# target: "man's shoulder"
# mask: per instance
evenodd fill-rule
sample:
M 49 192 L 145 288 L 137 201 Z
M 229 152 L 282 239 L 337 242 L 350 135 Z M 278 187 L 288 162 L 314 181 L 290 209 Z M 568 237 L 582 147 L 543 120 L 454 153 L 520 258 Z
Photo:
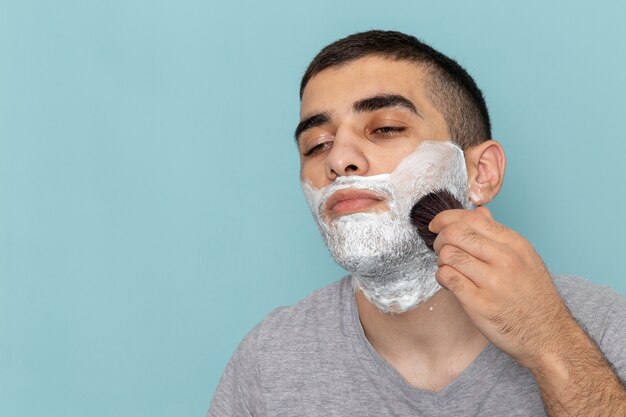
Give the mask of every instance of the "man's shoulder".
M 213 400 L 209 415 L 274 415 L 273 411 L 266 412 L 266 395 L 271 398 L 272 410 L 276 407 L 281 407 L 283 403 L 296 404 L 301 400 L 300 392 L 296 387 L 308 386 L 307 391 L 318 392 L 310 387 L 316 383 L 310 378 L 324 368 L 328 373 L 341 366 L 341 359 L 336 353 L 344 351 L 349 343 L 345 334 L 354 334 L 350 315 L 353 310 L 353 291 L 349 280 L 345 278 L 311 294 L 292 306 L 275 309 L 247 334 L 235 351 L 225 370 Z M 246 411 L 253 408 L 255 412 Z M 229 409 L 234 411 L 225 414 Z
M 620 320 L 620 315 L 623 316 L 623 312 L 626 307 L 626 298 L 612 289 L 608 286 L 594 283 L 586 279 L 576 276 L 568 275 L 554 276 L 554 281 L 559 292 L 570 310 L 579 323 L 583 325 L 592 337 L 597 340 L 601 338 L 607 326 L 612 325 L 611 321 Z
M 350 310 L 350 304 L 353 291 L 348 277 L 344 278 L 327 286 L 317 290 L 295 304 L 290 306 L 279 307 L 270 313 L 248 334 L 247 339 L 252 339 L 256 349 L 263 350 L 272 350 L 284 348 L 289 346 L 294 347 L 306 343 L 310 343 L 317 339 L 336 333 L 345 323 L 346 315 Z
M 574 308 L 581 309 L 596 307 L 617 301 L 624 297 L 608 286 L 595 283 L 587 279 L 573 275 L 558 275 L 554 277 L 554 282 L 563 299 Z

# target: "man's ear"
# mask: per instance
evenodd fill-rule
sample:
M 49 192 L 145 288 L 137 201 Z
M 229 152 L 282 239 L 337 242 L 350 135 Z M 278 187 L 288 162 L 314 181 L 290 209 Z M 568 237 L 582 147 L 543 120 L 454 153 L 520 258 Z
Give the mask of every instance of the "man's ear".
M 489 140 L 477 145 L 469 148 L 464 152 L 468 175 L 468 179 L 470 191 L 470 199 L 474 204 L 478 206 L 486 204 L 492 200 L 497 195 L 501 188 L 504 177 L 506 162 L 506 158 L 502 146 L 497 142 L 493 140 Z

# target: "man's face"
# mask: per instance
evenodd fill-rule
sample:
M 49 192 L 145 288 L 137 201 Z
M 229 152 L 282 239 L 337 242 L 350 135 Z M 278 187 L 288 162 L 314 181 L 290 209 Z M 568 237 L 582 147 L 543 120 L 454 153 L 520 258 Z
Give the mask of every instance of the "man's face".
M 380 311 L 391 313 L 402 312 L 429 298 L 440 288 L 435 278 L 437 266 L 436 255 L 427 246 L 410 221 L 410 212 L 418 199 L 431 192 L 443 189 L 450 191 L 463 205 L 469 207 L 467 174 L 462 150 L 450 142 L 448 129 L 442 114 L 434 108 L 425 95 L 425 71 L 413 63 L 366 57 L 340 67 L 324 70 L 310 80 L 303 93 L 300 122 L 296 130 L 300 152 L 302 188 L 322 236 L 336 262 L 352 274 L 353 282 Z
M 420 143 L 426 140 L 450 140 L 447 125 L 441 113 L 435 109 L 426 96 L 425 87 L 425 70 L 418 65 L 405 61 L 394 61 L 370 55 L 345 65 L 324 70 L 310 80 L 303 93 L 297 136 L 301 162 L 301 180 L 320 190 L 331 183 L 338 177 L 351 175 L 368 176 L 392 172 L 403 159 L 414 151 Z M 336 204 L 329 202 L 322 215 L 329 220 L 344 214 L 369 211 L 387 211 L 386 203 L 378 198 L 365 194 L 354 198 L 346 199 Z

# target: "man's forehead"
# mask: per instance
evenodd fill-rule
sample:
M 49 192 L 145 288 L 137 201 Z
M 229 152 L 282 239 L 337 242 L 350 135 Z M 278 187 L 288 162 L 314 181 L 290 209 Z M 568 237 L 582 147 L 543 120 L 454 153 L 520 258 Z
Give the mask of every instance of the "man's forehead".
M 423 87 L 424 71 L 423 67 L 412 62 L 393 60 L 376 56 L 368 56 L 340 66 L 327 68 L 311 78 L 304 89 L 300 109 L 300 119 L 306 118 L 321 112 L 330 112 L 338 110 L 349 110 L 355 102 L 371 97 L 383 95 L 401 95 L 414 102 L 419 101 L 418 97 L 423 95 Z

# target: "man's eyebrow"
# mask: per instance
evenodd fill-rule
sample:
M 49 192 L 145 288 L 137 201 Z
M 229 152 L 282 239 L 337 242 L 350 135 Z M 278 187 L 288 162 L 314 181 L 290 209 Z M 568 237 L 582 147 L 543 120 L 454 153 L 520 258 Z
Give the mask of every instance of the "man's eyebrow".
M 353 105 L 354 112 L 369 112 L 390 107 L 402 107 L 407 109 L 416 115 L 420 115 L 415 106 L 410 100 L 401 95 L 393 94 L 389 95 L 378 95 L 357 101 Z
M 421 116 L 416 107 L 410 100 L 403 96 L 398 94 L 385 94 L 370 97 L 356 101 L 353 105 L 354 112 L 370 112 L 385 108 L 394 107 L 401 107 L 407 109 L 416 115 Z M 303 120 L 298 124 L 294 134 L 297 143 L 301 134 L 307 130 L 330 122 L 332 117 L 326 112 L 322 112 L 309 117 Z
M 305 131 L 313 128 L 330 122 L 331 118 L 329 114 L 325 112 L 319 113 L 309 117 L 301 121 L 297 126 L 294 135 L 296 142 L 298 142 L 300 135 Z

